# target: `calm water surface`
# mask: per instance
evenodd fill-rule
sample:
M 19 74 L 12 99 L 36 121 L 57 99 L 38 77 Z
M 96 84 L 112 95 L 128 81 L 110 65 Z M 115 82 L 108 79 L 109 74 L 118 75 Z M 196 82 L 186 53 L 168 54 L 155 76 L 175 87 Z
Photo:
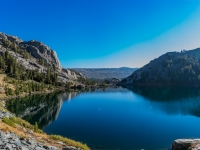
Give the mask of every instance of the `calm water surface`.
M 106 88 L 108 89 L 84 92 L 60 93 L 45 95 L 40 95 L 23 98 L 24 99 L 11 100 L 7 102 L 8 109 L 16 114 L 32 123 L 37 122 L 39 123 L 39 127 L 49 134 L 59 134 L 87 144 L 92 150 L 139 150 L 143 149 L 148 150 L 158 150 L 169 149 L 172 141 L 178 138 L 200 138 L 200 88 L 132 88 L 128 89 L 120 88 Z

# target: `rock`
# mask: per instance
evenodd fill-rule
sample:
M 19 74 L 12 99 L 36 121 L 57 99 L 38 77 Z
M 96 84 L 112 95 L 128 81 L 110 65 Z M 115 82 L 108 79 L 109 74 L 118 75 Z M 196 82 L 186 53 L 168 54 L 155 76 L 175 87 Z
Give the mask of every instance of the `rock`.
M 21 142 L 19 141 L 15 141 L 14 144 L 19 147 L 20 146 L 22 146 Z
M 172 150 L 196 150 L 200 149 L 200 139 L 179 139 L 175 140 L 172 144 Z
M 32 130 L 28 130 L 29 133 L 33 134 L 34 132 Z
M 80 150 L 78 148 L 71 146 L 67 146 L 62 149 L 64 150 Z
M 177 139 L 179 140 L 175 140 L 172 145 L 172 149 L 175 150 L 187 150 L 192 144 L 193 140 L 189 139 Z
M 20 149 L 23 150 L 29 150 L 27 147 L 21 146 Z
M 54 150 L 59 150 L 54 146 L 48 146 L 49 149 Z
M 22 128 L 24 132 L 28 132 L 27 131 L 24 127 Z
M 4 145 L 4 144 L 1 140 L 0 142 L 0 146 Z
M 196 145 L 191 149 L 194 150 L 200 150 L 200 144 L 198 144 Z
M 36 141 L 32 140 L 28 140 L 27 143 L 31 145 L 36 144 Z
M 35 150 L 46 150 L 40 147 L 36 147 Z
M 37 59 L 43 59 L 49 64 L 52 66 L 53 63 L 57 69 L 61 70 L 62 68 L 58 59 L 57 56 L 56 52 L 51 49 L 46 45 L 40 42 L 33 40 L 30 41 L 26 42 L 21 42 L 20 45 L 22 47 L 28 51 L 28 52 L 32 54 L 31 55 Z
M 65 144 L 61 141 L 60 141 L 56 143 L 63 145 Z
M 12 145 L 7 145 L 6 144 L 5 149 L 10 150 L 12 150 Z
M 29 145 L 26 141 L 22 140 L 21 142 L 23 145 L 28 146 Z
M 43 148 L 45 149 L 49 149 L 47 148 L 49 147 L 44 145 Z

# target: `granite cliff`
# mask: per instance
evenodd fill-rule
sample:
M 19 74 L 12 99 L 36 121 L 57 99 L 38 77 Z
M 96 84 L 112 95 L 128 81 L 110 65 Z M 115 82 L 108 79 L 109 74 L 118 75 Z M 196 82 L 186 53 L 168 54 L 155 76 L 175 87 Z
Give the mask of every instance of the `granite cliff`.
M 76 80 L 81 76 L 73 71 L 63 68 L 62 67 L 55 51 L 43 43 L 38 41 L 33 40 L 29 41 L 24 41 L 19 38 L 16 36 L 11 36 L 0 32 L 0 53 L 3 54 L 7 51 L 16 59 L 19 64 L 29 70 L 37 70 L 40 72 L 47 72 L 47 71 L 49 67 L 54 68 L 54 71 L 56 71 L 58 75 L 58 81 L 62 83 L 71 82 L 76 82 Z

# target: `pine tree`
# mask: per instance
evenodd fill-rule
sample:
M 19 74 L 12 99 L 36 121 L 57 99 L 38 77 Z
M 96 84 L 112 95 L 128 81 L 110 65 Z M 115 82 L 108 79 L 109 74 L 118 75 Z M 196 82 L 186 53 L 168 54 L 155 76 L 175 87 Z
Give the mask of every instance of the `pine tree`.
M 36 121 L 34 127 L 34 132 L 38 133 L 36 132 L 38 132 L 38 123 Z

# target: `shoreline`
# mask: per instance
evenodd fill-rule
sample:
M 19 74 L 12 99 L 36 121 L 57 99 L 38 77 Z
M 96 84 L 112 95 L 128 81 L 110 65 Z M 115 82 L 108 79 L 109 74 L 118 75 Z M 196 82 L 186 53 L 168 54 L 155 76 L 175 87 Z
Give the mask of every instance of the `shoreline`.
M 58 88 L 60 89 L 55 89 L 46 91 L 38 92 L 39 91 L 34 92 L 26 93 L 18 95 L 8 96 L 1 98 L 0 97 L 0 101 L 4 101 L 16 98 L 22 98 L 28 96 L 40 94 L 48 94 L 58 91 L 65 91 L 65 88 Z

